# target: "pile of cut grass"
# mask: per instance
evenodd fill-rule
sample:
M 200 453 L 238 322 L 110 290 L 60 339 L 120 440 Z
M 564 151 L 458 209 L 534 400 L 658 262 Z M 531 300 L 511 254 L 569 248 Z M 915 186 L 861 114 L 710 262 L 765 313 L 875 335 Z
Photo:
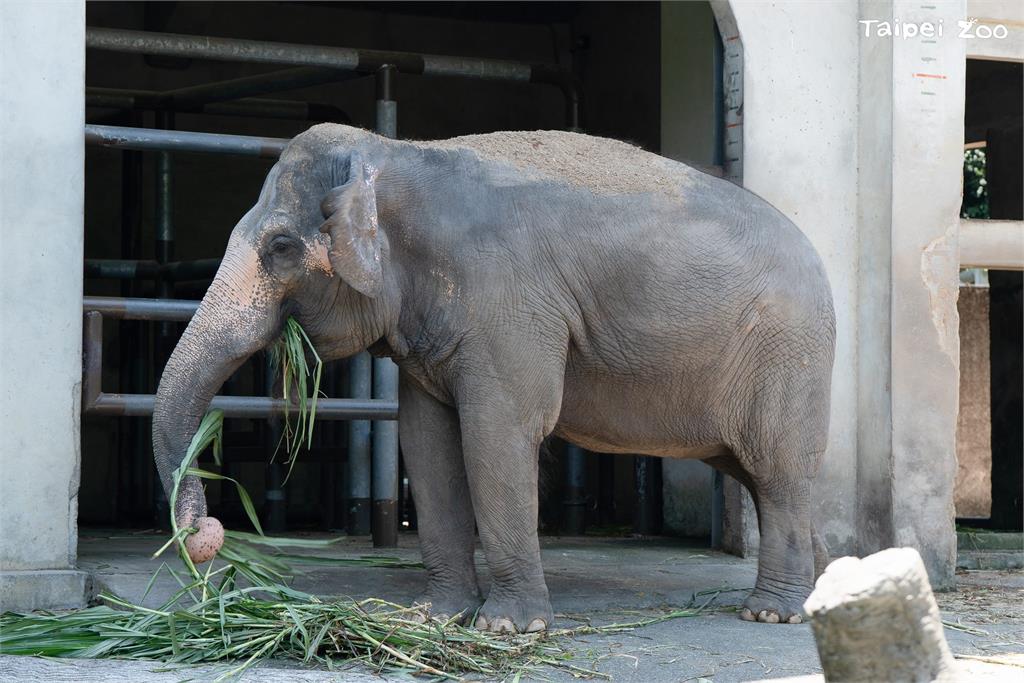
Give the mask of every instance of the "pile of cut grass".
M 599 672 L 575 665 L 565 641 L 574 636 L 617 633 L 669 620 L 699 615 L 719 593 L 696 594 L 691 607 L 636 621 L 514 635 L 482 632 L 449 620 L 426 617 L 422 606 L 407 607 L 381 600 L 326 600 L 288 586 L 294 573 L 289 562 L 386 567 L 420 567 L 420 563 L 377 557 L 338 559 L 281 553 L 282 547 L 318 548 L 334 541 L 276 538 L 264 536 L 251 498 L 238 481 L 195 467 L 196 458 L 209 446 L 217 463 L 221 463 L 223 414 L 215 410 L 204 417 L 175 476 L 169 507 L 173 512 L 181 480 L 187 475 L 232 481 L 257 534 L 228 531 L 219 556 L 202 571 L 191 562 L 183 540 L 196 529 L 178 527 L 171 514 L 172 537 L 153 557 L 174 545 L 186 571 L 176 570 L 165 563 L 156 571 L 138 604 L 108 593 L 100 594 L 101 605 L 71 612 L 6 613 L 0 616 L 0 654 L 152 660 L 175 664 L 226 663 L 217 681 L 233 678 L 264 659 L 284 658 L 331 668 L 356 661 L 379 671 L 404 671 L 444 679 L 459 679 L 468 674 L 515 679 L 549 665 L 581 677 L 602 676 Z M 300 418 L 294 432 L 288 430 L 289 445 L 310 439 L 320 378 L 319 356 L 314 376 L 312 399 L 306 400 L 308 370 L 303 343 L 313 348 L 300 326 L 290 319 L 278 353 L 285 386 L 297 386 Z M 170 576 L 180 588 L 158 608 L 143 605 L 160 575 Z M 711 595 L 697 607 L 698 597 Z

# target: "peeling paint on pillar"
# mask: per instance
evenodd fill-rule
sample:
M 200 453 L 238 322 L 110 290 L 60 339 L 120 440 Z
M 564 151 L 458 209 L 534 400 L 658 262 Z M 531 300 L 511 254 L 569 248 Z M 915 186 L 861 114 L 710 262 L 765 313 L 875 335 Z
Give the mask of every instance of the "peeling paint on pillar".
M 957 223 L 948 226 L 944 234 L 930 242 L 921 254 L 921 278 L 929 293 L 932 322 L 937 332 L 940 349 L 953 360 L 959 352 L 959 318 L 957 308 L 957 301 L 959 290 L 959 251 L 957 237 Z

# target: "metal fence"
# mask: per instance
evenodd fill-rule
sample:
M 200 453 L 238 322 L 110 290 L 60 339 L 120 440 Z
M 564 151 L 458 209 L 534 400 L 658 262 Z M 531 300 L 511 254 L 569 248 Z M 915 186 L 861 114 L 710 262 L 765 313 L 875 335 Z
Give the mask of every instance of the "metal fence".
M 544 84 L 559 87 L 565 98 L 566 128 L 579 129 L 581 100 L 576 81 L 568 70 L 554 65 L 410 53 L 291 44 L 101 28 L 87 28 L 87 48 L 129 53 L 282 65 L 292 68 L 252 76 L 164 92 L 88 88 L 87 100 L 91 105 L 128 110 L 156 110 L 158 129 L 97 125 L 85 125 L 86 144 L 157 153 L 156 251 L 154 260 L 102 259 L 86 261 L 86 276 L 119 279 L 149 278 L 157 282 L 160 299 L 90 297 L 85 300 L 83 410 L 86 414 L 123 416 L 152 415 L 154 394 L 103 393 L 100 384 L 103 316 L 159 322 L 158 347 L 168 354 L 172 322 L 190 319 L 198 302 L 170 300 L 173 281 L 211 276 L 219 261 L 172 262 L 174 231 L 170 201 L 173 178 L 172 152 L 191 152 L 240 155 L 268 159 L 276 159 L 289 141 L 277 138 L 204 133 L 172 130 L 174 111 L 347 121 L 345 113 L 330 106 L 257 97 L 285 90 L 370 76 L 376 79 L 376 131 L 383 136 L 396 137 L 398 108 L 395 89 L 397 73 Z M 398 501 L 397 367 L 388 359 L 372 359 L 365 351 L 349 361 L 350 399 L 320 399 L 317 418 L 353 421 L 349 428 L 347 485 L 350 533 L 372 531 L 375 546 L 397 545 Z M 285 402 L 264 396 L 217 396 L 211 405 L 231 417 L 270 418 L 280 415 Z M 582 529 L 583 453 L 574 447 L 568 462 L 568 478 L 573 490 L 570 519 Z

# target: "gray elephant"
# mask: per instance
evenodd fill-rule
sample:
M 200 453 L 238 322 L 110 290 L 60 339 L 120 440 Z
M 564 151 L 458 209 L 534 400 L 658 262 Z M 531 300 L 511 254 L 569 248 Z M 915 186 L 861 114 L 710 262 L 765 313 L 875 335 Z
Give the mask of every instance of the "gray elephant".
M 419 516 L 419 537 L 429 580 L 423 599 L 437 615 L 476 614 L 476 626 L 495 631 L 536 631 L 554 620 L 540 559 L 537 526 L 538 445 L 551 433 L 595 451 L 699 459 L 737 478 L 752 492 L 762 529 L 757 582 L 740 615 L 749 620 L 796 623 L 826 552 L 811 524 L 811 486 L 826 446 L 835 331 L 830 287 L 818 256 L 801 231 L 767 202 L 731 183 L 618 141 L 562 132 L 515 132 L 468 136 L 437 142 L 394 141 L 356 128 L 325 123 L 294 138 L 269 173 L 258 201 L 233 230 L 220 270 L 164 369 L 152 422 L 156 463 L 166 489 L 214 393 L 245 359 L 275 339 L 289 315 L 302 324 L 324 359 L 346 358 L 364 349 L 394 359 L 400 368 L 400 440 Z M 187 477 L 175 512 L 180 524 L 202 528 L 187 541 L 193 560 L 206 561 L 218 550 L 220 524 L 208 517 L 201 483 Z M 484 601 L 473 564 L 476 526 L 493 582 Z

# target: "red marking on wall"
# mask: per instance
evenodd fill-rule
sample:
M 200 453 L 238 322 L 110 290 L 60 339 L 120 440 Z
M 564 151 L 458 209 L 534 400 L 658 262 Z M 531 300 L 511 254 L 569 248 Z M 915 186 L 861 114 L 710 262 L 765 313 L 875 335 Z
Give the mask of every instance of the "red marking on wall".
M 938 74 L 914 73 L 914 77 L 930 78 L 946 80 L 947 76 Z
M 728 43 L 729 42 L 739 39 L 739 35 L 736 35 L 734 36 L 729 37 L 726 39 Z
M 738 122 L 738 123 L 727 124 L 726 127 L 727 128 L 732 128 L 743 125 L 742 124 L 742 122 Z

